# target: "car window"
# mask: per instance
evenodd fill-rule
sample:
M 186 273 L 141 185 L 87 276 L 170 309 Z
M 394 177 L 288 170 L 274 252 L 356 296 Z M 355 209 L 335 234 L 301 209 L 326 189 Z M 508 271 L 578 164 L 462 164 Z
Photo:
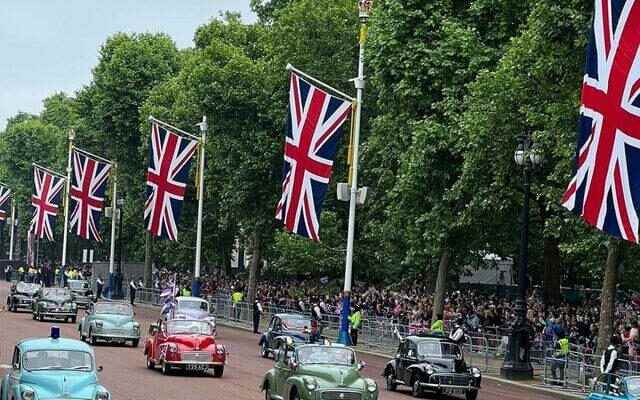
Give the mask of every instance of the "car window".
M 98 314 L 105 314 L 122 315 L 129 316 L 133 315 L 133 310 L 132 306 L 128 304 L 118 303 L 110 303 L 107 302 L 103 303 L 99 303 L 95 305 L 95 312 Z
M 322 364 L 343 365 L 350 366 L 355 364 L 356 360 L 355 354 L 352 349 L 344 347 L 312 346 L 307 346 L 299 349 L 298 352 L 298 357 L 301 364 Z
M 196 310 L 207 311 L 208 313 L 209 307 L 208 309 L 208 304 L 206 301 L 192 300 L 180 300 L 177 305 L 177 309 L 182 310 Z
M 93 362 L 91 354 L 83 351 L 67 350 L 38 350 L 34 351 L 26 351 L 22 357 L 22 361 L 25 369 L 29 371 L 44 370 L 67 370 L 90 371 L 93 369 Z

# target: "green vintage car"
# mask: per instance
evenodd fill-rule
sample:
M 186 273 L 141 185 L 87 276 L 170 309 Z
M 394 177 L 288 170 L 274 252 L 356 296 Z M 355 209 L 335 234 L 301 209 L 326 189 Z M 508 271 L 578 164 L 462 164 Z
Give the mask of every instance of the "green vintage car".
M 266 373 L 261 387 L 265 394 L 265 400 L 315 400 L 319 399 L 344 400 L 378 400 L 378 388 L 376 382 L 372 379 L 363 377 L 359 372 L 365 364 L 357 362 L 356 353 L 350 348 L 339 345 L 320 345 L 316 344 L 300 345 L 293 347 L 291 342 L 282 341 L 280 346 L 275 352 L 276 363 L 274 367 Z
M 117 343 L 131 342 L 133 347 L 137 347 L 140 339 L 140 325 L 134 318 L 134 313 L 131 305 L 123 302 L 116 302 L 103 301 L 95 303 L 90 303 L 86 312 L 79 324 L 78 328 L 81 341 L 89 340 L 93 346 L 99 341 L 103 341 Z
M 103 368 L 96 365 L 95 356 L 90 346 L 77 340 L 60 338 L 60 329 L 52 326 L 50 338 L 25 339 L 17 343 L 14 349 L 11 365 L 0 383 L 0 400 L 36 400 L 59 399 L 88 400 L 112 400 L 111 396 L 107 389 L 98 383 L 98 374 Z

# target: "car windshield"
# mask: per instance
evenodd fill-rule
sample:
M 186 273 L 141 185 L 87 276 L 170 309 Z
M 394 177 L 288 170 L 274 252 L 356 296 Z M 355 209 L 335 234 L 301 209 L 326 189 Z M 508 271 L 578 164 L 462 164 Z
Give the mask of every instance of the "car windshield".
M 43 297 L 52 297 L 50 298 L 57 297 L 65 297 L 69 296 L 68 292 L 66 289 L 58 288 L 45 288 L 47 289 L 43 289 L 42 293 Z
M 35 293 L 40 287 L 40 285 L 31 283 L 19 282 L 16 287 L 16 291 L 23 293 Z
M 626 381 L 627 390 L 630 395 L 635 396 L 640 396 L 640 377 L 636 377 L 632 378 L 628 378 Z
M 300 330 L 310 326 L 310 321 L 306 319 L 298 318 L 286 318 L 282 320 L 283 329 Z
M 88 282 L 84 281 L 69 281 L 68 283 L 70 288 L 74 290 L 88 289 L 90 287 L 89 286 Z
M 298 352 L 298 358 L 300 363 L 305 364 L 333 364 L 350 366 L 355 364 L 356 360 L 355 353 L 349 348 L 321 346 L 311 346 L 300 348 Z
M 443 342 L 435 340 L 430 340 L 418 343 L 418 356 L 423 357 L 433 357 L 450 359 L 457 358 L 461 357 L 461 351 L 459 346 L 455 344 L 451 343 Z
M 90 353 L 82 351 L 60 350 L 40 350 L 36 351 L 27 351 L 24 355 L 22 361 L 25 369 L 29 371 L 48 370 L 68 370 L 89 371 L 93 371 L 93 361 Z
M 175 320 L 167 322 L 167 332 L 169 335 L 184 334 L 207 335 L 212 335 L 213 331 L 211 324 L 205 321 L 186 321 Z
M 133 313 L 132 307 L 128 304 L 114 303 L 99 303 L 95 305 L 95 314 L 105 314 L 126 315 L 132 315 Z
M 186 310 L 200 310 L 209 312 L 208 311 L 208 304 L 206 301 L 194 300 L 186 300 L 182 301 L 178 301 L 177 309 Z

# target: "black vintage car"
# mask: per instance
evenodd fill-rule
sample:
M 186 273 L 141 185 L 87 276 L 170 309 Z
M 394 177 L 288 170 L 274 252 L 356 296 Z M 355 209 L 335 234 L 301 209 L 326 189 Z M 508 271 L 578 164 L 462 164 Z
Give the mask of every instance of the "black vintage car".
M 387 390 L 394 391 L 398 385 L 405 385 L 411 387 L 414 397 L 420 397 L 425 393 L 465 395 L 466 400 L 476 400 L 481 382 L 481 372 L 476 368 L 469 367 L 464 360 L 462 347 L 443 336 L 429 335 L 419 336 L 409 336 L 402 339 L 395 358 L 388 362 L 383 372 Z
M 20 309 L 27 309 L 31 311 L 35 295 L 41 287 L 41 285 L 33 283 L 18 282 L 11 285 L 9 297 L 7 299 L 7 307 L 9 311 L 16 312 Z
M 45 319 L 63 319 L 67 322 L 75 323 L 77 318 L 77 306 L 73 300 L 69 289 L 65 288 L 41 288 L 36 294 L 33 305 L 33 319 L 41 321 Z
M 299 314 L 275 314 L 272 317 L 267 330 L 261 337 L 259 343 L 261 356 L 267 358 L 274 354 L 274 350 L 277 349 L 280 339 L 284 337 L 290 337 L 294 343 L 308 343 L 309 341 L 311 322 L 310 318 Z
M 79 308 L 87 308 L 89 304 L 93 302 L 94 298 L 90 282 L 83 280 L 68 280 L 67 285 L 71 292 L 72 298 Z

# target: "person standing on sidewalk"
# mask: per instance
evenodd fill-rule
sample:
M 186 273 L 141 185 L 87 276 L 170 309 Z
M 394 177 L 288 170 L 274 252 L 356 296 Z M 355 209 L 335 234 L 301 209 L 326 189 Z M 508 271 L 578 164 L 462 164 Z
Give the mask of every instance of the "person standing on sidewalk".
M 556 343 L 556 350 L 552 364 L 551 369 L 553 381 L 552 384 L 562 386 L 564 385 L 566 364 L 567 364 L 567 360 L 570 350 L 570 345 L 569 341 L 564 332 L 558 332 L 558 340 Z M 560 370 L 559 379 L 557 372 L 559 368 L 559 372 Z
M 135 304 L 134 304 L 137 288 L 137 286 L 133 278 L 130 280 L 129 287 L 130 303 L 133 307 Z
M 357 347 L 358 337 L 358 332 L 360 328 L 362 317 L 361 312 L 359 306 L 356 305 L 354 308 L 354 312 L 350 315 L 349 320 L 351 327 L 350 332 L 352 345 Z
M 254 302 L 253 309 L 253 333 L 258 335 L 259 331 L 259 326 L 262 312 L 263 312 L 262 306 L 259 300 L 257 298 Z
M 244 296 L 242 291 L 240 288 L 236 288 L 232 294 L 231 298 L 233 311 L 233 318 L 234 320 L 238 320 L 240 316 L 240 304 L 243 300 Z
M 104 286 L 104 282 L 102 278 L 102 276 L 98 276 L 97 280 L 96 281 L 96 301 L 98 301 L 102 296 L 102 294 Z

